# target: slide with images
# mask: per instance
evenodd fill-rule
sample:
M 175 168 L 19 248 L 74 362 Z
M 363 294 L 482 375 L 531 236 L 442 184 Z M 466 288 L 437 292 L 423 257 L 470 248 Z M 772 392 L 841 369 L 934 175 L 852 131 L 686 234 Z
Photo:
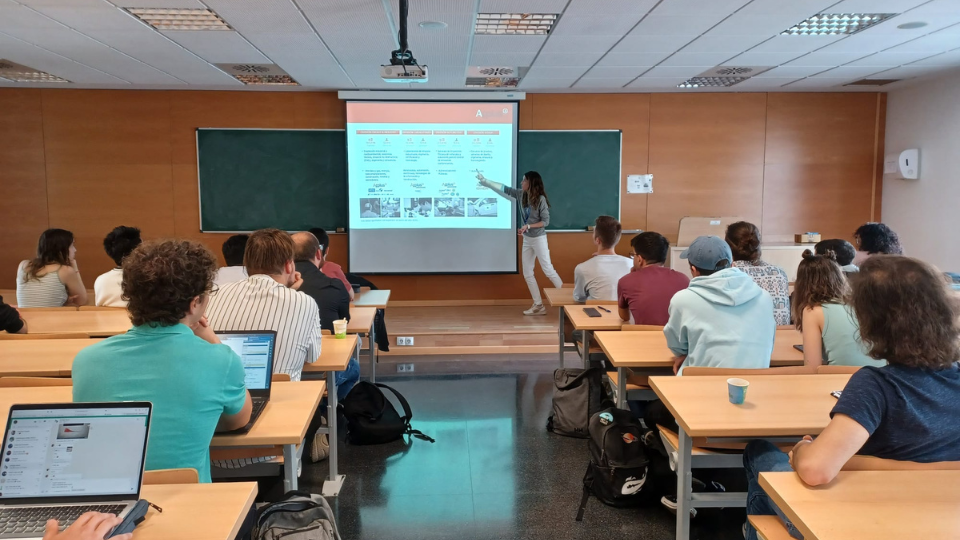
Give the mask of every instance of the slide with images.
M 512 229 L 513 202 L 478 184 L 477 172 L 492 180 L 511 186 L 515 165 L 516 103 L 488 103 L 348 102 L 347 107 L 350 229 Z

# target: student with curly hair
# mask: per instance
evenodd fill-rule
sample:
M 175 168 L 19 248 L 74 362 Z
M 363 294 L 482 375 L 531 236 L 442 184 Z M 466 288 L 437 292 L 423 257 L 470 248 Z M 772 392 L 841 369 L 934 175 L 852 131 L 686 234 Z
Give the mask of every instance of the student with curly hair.
M 77 354 L 72 367 L 73 399 L 78 402 L 117 401 L 150 401 L 154 405 L 147 451 L 146 469 L 195 468 L 202 482 L 211 482 L 209 446 L 215 431 L 237 429 L 247 424 L 251 413 L 251 399 L 245 387 L 245 374 L 241 359 L 229 346 L 222 345 L 206 319 L 205 312 L 215 289 L 213 283 L 218 261 L 203 244 L 180 240 L 165 240 L 146 243 L 133 250 L 124 261 L 122 290 L 133 325 L 127 333 L 112 337 L 83 349 Z
M 759 485 L 759 472 L 794 470 L 807 485 L 818 486 L 831 482 L 850 458 L 857 454 L 893 460 L 925 463 L 960 460 L 960 424 L 955 417 L 960 404 L 960 309 L 942 274 L 927 264 L 912 258 L 882 255 L 869 258 L 862 266 L 857 279 L 852 281 L 851 306 L 857 317 L 862 338 L 871 358 L 888 360 L 885 367 L 863 367 L 852 375 L 831 413 L 831 421 L 817 438 L 804 437 L 788 455 L 766 440 L 754 440 L 744 450 L 744 466 L 748 478 L 747 515 L 779 515 L 793 536 L 799 538 L 799 533 Z M 748 523 L 745 527 L 746 540 L 755 540 L 758 534 Z
M 103 242 L 106 253 L 115 263 L 115 268 L 99 276 L 94 282 L 95 305 L 109 307 L 126 307 L 127 303 L 121 297 L 121 287 L 123 272 L 122 267 L 123 259 L 142 243 L 139 229 L 134 227 L 118 226 L 108 233 Z
M 898 235 L 888 226 L 882 223 L 868 222 L 860 227 L 854 232 L 855 242 L 857 246 L 857 253 L 853 263 L 859 267 L 866 259 L 873 255 L 879 254 L 902 255 L 903 251 Z
M 759 286 L 770 294 L 774 303 L 774 317 L 777 325 L 789 325 L 791 313 L 790 306 L 790 297 L 788 276 L 784 270 L 778 266 L 767 263 L 761 259 L 761 240 L 759 229 L 752 223 L 741 221 L 729 225 L 726 231 L 725 240 L 729 244 L 733 257 L 733 266 L 748 274 Z

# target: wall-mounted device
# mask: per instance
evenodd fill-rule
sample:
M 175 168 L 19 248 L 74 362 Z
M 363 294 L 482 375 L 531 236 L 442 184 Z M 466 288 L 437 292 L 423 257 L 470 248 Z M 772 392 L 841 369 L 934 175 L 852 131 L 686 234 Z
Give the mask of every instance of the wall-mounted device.
M 918 149 L 910 149 L 897 153 L 886 154 L 884 161 L 884 175 L 886 178 L 915 180 L 919 178 L 919 168 L 920 166 Z

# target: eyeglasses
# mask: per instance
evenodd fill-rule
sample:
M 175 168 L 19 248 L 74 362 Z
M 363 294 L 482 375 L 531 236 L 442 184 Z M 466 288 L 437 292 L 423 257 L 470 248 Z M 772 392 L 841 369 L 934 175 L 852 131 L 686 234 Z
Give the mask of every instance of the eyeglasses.
M 213 283 L 210 289 L 206 291 L 206 294 L 211 297 L 216 295 L 219 291 L 220 290 L 219 286 L 215 283 Z
M 634 258 L 638 255 L 635 252 L 631 251 L 628 255 L 629 258 Z

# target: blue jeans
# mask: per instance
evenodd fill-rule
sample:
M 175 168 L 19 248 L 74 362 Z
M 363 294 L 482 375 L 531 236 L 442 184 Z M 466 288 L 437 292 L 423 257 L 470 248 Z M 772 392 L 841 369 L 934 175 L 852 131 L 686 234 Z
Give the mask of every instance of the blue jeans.
M 753 440 L 746 446 L 743 456 L 743 462 L 748 482 L 748 492 L 746 504 L 746 515 L 777 515 L 784 523 L 788 531 L 792 537 L 802 540 L 802 536 L 799 532 L 764 491 L 759 484 L 759 473 L 764 472 L 781 472 L 792 471 L 787 454 L 768 441 L 764 440 Z M 746 540 L 758 540 L 757 532 L 748 521 L 746 529 Z
M 338 401 L 343 400 L 350 391 L 359 380 L 360 376 L 360 370 L 359 363 L 356 357 L 352 357 L 344 371 L 336 372 L 335 377 L 335 382 L 337 389 L 337 395 Z

